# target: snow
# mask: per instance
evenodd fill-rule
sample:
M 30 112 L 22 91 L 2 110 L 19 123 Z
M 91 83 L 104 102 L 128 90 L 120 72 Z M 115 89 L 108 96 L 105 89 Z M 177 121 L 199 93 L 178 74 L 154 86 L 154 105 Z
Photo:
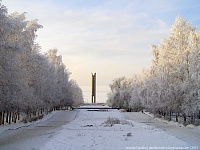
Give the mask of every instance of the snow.
M 99 105 L 92 104 L 94 105 L 83 105 L 79 107 L 82 108 L 106 108 L 104 109 L 108 108 L 108 109 L 112 107 Z
M 9 127 L 2 127 L 4 131 L 1 131 L 0 138 L 0 150 L 11 150 L 15 149 L 22 150 L 31 150 L 35 149 L 39 150 L 43 144 L 53 137 L 61 128 L 62 130 L 62 126 L 70 122 L 75 119 L 75 117 L 79 111 L 73 110 L 75 111 L 71 111 L 61 110 L 59 111 L 55 111 L 47 115 L 42 119 L 35 122 L 30 123 L 26 124 L 21 123 L 17 124 L 12 124 L 10 128 L 6 129 Z M 13 125 L 15 125 L 18 127 L 13 127 Z
M 6 131 L 9 130 L 15 130 L 19 129 L 23 127 L 28 127 L 32 125 L 44 122 L 50 118 L 55 114 L 58 112 L 56 111 L 54 111 L 48 114 L 49 115 L 44 115 L 44 116 L 43 118 L 36 121 L 24 123 L 20 121 L 22 120 L 17 120 L 17 123 L 8 124 L 6 122 L 5 125 L 0 126 L 0 134 L 1 134 Z
M 180 127 L 186 127 L 184 125 L 178 122 L 172 121 L 174 120 L 170 121 L 166 120 L 162 118 L 154 118 L 154 115 L 148 112 L 144 111 L 144 114 L 152 118 L 153 118 L 158 121 L 164 123 L 175 126 Z M 190 124 L 186 126 L 187 128 L 192 129 L 197 128 L 195 129 L 200 129 L 200 126 L 197 126 Z
M 155 119 L 156 120 L 162 123 L 169 124 L 175 126 L 182 127 L 186 127 L 184 125 L 177 122 L 171 121 L 166 120 L 162 118 L 155 118 L 154 115 L 148 112 L 144 111 L 143 113 L 148 116 Z M 191 126 L 195 127 L 192 125 L 191 125 Z
M 44 150 L 52 150 L 56 149 L 63 150 L 86 150 L 90 149 L 99 150 L 107 150 L 107 149 L 111 150 L 132 149 L 148 149 L 152 148 L 163 149 L 168 149 L 171 147 L 176 147 L 189 148 L 189 144 L 179 139 L 174 136 L 169 135 L 162 130 L 142 123 L 135 122 L 130 120 L 126 120 L 122 114 L 119 110 L 110 110 L 89 111 L 84 109 L 80 111 L 75 120 L 68 124 L 63 126 L 61 130 L 48 141 L 39 149 Z M 115 124 L 112 126 L 105 124 L 105 122 L 109 117 L 118 119 L 122 122 L 128 122 L 124 124 Z
M 124 112 L 123 114 L 126 119 L 130 119 L 140 123 L 144 123 L 144 124 L 152 126 L 163 131 L 168 134 L 176 137 L 181 140 L 186 142 L 188 145 L 193 146 L 198 146 L 200 147 L 199 139 L 200 135 L 200 131 L 198 127 L 194 127 L 193 125 L 190 125 L 186 127 L 179 123 L 171 121 L 164 120 L 160 118 L 154 118 L 152 114 L 148 115 L 145 115 L 147 114 L 146 111 L 144 115 L 144 113 L 138 112 Z
M 171 123 L 167 123 L 159 121 L 140 112 L 122 112 L 119 110 L 114 110 L 104 106 L 99 107 L 97 106 L 81 106 L 89 109 L 81 109 L 70 111 L 56 111 L 43 117 L 43 119 L 27 124 L 20 123 L 9 126 L 1 126 L 0 143 L 0 149 L 5 149 L 9 150 L 14 149 L 25 150 L 29 149 L 52 150 L 56 149 L 63 150 L 93 150 L 105 150 L 145 149 L 182 149 L 180 148 L 188 149 L 192 148 L 197 150 L 199 145 L 200 130 L 192 126 L 184 127 L 177 126 Z M 118 124 L 108 124 L 108 118 L 118 120 Z

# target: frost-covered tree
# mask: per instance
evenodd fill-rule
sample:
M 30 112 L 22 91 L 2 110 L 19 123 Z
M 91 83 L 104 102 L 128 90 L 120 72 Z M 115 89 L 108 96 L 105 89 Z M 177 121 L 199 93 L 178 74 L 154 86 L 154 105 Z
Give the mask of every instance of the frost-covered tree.
M 126 79 L 125 77 L 121 77 L 121 78 L 114 79 L 112 84 L 110 84 L 111 91 L 112 92 L 108 93 L 108 104 L 113 107 L 121 108 L 125 108 L 129 109 L 129 104 L 131 93 L 130 89 L 131 87 L 131 79 Z
M 22 111 L 27 113 L 27 115 L 31 116 L 31 114 L 36 115 L 36 112 L 43 112 L 43 109 L 47 111 L 65 106 L 72 106 L 74 99 L 77 104 L 82 101 L 82 93 L 80 89 L 77 84 L 73 84 L 69 80 L 69 76 L 70 74 L 65 65 L 62 61 L 62 56 L 57 56 L 57 49 L 49 50 L 46 55 L 40 52 L 41 48 L 35 41 L 37 35 L 36 33 L 38 29 L 42 28 L 37 19 L 30 21 L 26 20 L 26 13 L 20 14 L 16 12 L 9 15 L 6 7 L 2 5 L 0 0 L 0 125 L 4 124 L 5 120 L 10 123 L 12 118 L 16 123 L 17 114 Z
M 189 72 L 192 71 L 197 73 L 198 69 L 197 68 L 199 63 L 197 60 L 195 70 L 190 68 L 192 67 L 192 63 L 195 59 L 193 54 L 196 52 L 199 58 L 199 33 L 197 29 L 192 27 L 191 23 L 189 23 L 178 16 L 176 19 L 174 24 L 171 29 L 170 37 L 161 41 L 157 48 L 158 58 L 154 59 L 159 61 L 157 65 L 158 70 L 156 75 L 160 77 L 162 85 L 161 89 L 164 88 L 164 92 L 162 92 L 163 101 L 166 105 L 165 111 L 167 111 L 166 113 L 174 112 L 178 110 L 180 113 L 180 107 L 185 113 L 185 108 L 183 104 L 188 100 L 191 105 L 191 98 L 187 98 L 190 92 L 194 93 L 194 88 L 191 88 L 191 84 L 193 83 L 191 79 L 193 73 Z M 196 94 L 195 102 L 197 100 L 198 94 Z M 198 93 L 197 91 L 196 89 L 196 93 Z
M 145 95 L 142 95 L 142 84 L 143 84 L 141 80 L 141 76 L 139 75 L 134 75 L 130 78 L 132 78 L 132 81 L 130 90 L 131 94 L 130 97 L 131 95 L 129 102 L 129 109 L 133 111 L 140 111 L 143 107 L 145 102 L 143 98 L 141 97 Z
M 71 86 L 72 92 L 73 106 L 78 106 L 84 103 L 82 90 L 81 89 L 78 85 L 75 80 L 70 80 L 70 84 Z
M 127 95 L 123 93 L 131 93 L 127 105 L 122 105 L 128 108 L 132 108 L 135 110 L 140 110 L 142 107 L 153 113 L 162 115 L 166 117 L 171 121 L 171 115 L 175 113 L 176 115 L 176 121 L 178 121 L 179 114 L 183 114 L 185 122 L 186 120 L 186 116 L 190 116 L 193 123 L 195 117 L 200 117 L 200 89 L 200 84 L 199 80 L 200 70 L 200 34 L 197 28 L 192 27 L 192 24 L 178 16 L 175 21 L 170 31 L 170 35 L 167 39 L 162 39 L 160 44 L 156 46 L 151 44 L 153 58 L 151 67 L 149 71 L 143 71 L 136 79 L 136 75 L 129 79 L 132 83 L 128 84 L 132 86 L 123 89 L 122 82 L 126 78 L 119 78 L 118 80 L 114 80 L 110 87 L 111 87 L 111 91 L 108 95 L 108 104 L 112 106 L 120 106 L 128 101 L 122 96 Z

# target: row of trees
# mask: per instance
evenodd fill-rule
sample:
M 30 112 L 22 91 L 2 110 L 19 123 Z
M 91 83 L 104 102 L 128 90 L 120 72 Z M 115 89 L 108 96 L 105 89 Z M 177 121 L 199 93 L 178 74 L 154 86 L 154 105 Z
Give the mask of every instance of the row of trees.
M 43 27 L 39 24 L 37 20 L 26 21 L 25 13 L 19 14 L 16 12 L 8 15 L 6 7 L 0 3 L 0 124 L 4 124 L 4 117 L 8 118 L 12 116 L 17 116 L 16 114 L 22 111 L 28 114 L 34 113 L 39 110 L 52 110 L 50 109 L 66 106 L 78 105 L 83 102 L 83 97 L 82 92 L 80 88 L 74 80 L 69 80 L 70 73 L 62 61 L 62 57 L 57 55 L 57 49 L 50 49 L 46 54 L 41 54 L 40 50 L 40 46 L 35 42 L 36 37 L 37 37 L 36 33 L 38 29 Z M 10 119 L 6 119 L 7 122 Z
M 113 84 L 110 84 L 111 92 L 108 93 L 108 104 L 113 107 L 126 108 L 126 109 L 138 111 L 142 109 L 146 109 L 156 114 L 161 114 L 168 117 L 170 120 L 172 114 L 176 114 L 176 121 L 178 121 L 178 116 L 181 114 L 184 118 L 185 123 L 186 121 L 186 115 L 191 117 L 192 124 L 196 118 L 200 117 L 200 57 L 200 32 L 189 23 L 178 16 L 175 21 L 174 25 L 172 26 L 169 38 L 161 40 L 161 43 L 157 46 L 151 44 L 152 52 L 154 58 L 150 69 L 144 71 L 138 75 L 134 75 L 130 78 L 126 78 L 124 77 L 113 80 Z

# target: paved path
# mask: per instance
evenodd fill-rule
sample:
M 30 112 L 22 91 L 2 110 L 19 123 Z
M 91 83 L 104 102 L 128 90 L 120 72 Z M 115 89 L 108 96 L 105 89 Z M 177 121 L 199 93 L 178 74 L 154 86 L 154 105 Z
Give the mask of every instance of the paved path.
M 173 136 L 175 136 L 180 139 L 191 145 L 195 146 L 199 146 L 199 150 L 200 148 L 200 129 L 194 128 L 196 129 L 192 129 L 184 127 L 179 127 L 172 124 L 169 124 L 158 121 L 151 117 L 140 112 L 126 112 L 122 114 L 124 115 L 126 119 L 132 120 L 136 122 L 143 123 L 148 125 L 153 126 L 156 128 L 158 128 Z
M 56 132 L 60 130 L 62 126 L 70 122 L 75 119 L 77 114 L 79 111 L 75 110 L 77 111 L 59 111 L 57 112 L 51 117 L 44 122 L 38 123 L 39 124 L 34 124 L 28 127 L 23 127 L 19 129 L 15 130 L 11 130 L 5 131 L 0 135 L 0 150 L 21 150 L 38 149 L 53 136 L 54 136 Z

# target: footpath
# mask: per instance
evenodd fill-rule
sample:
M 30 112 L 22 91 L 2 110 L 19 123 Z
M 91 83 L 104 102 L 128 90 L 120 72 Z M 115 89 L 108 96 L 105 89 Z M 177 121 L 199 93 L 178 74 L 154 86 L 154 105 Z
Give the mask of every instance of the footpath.
M 93 109 L 82 109 L 77 115 L 75 120 L 68 124 L 63 126 L 61 130 L 46 143 L 40 148 L 43 150 L 52 150 L 56 149 L 63 150 L 115 150 L 138 149 L 190 149 L 190 146 L 195 146 L 197 145 L 192 145 L 174 136 L 168 134 L 164 131 L 158 128 L 146 124 L 131 120 L 126 118 L 123 113 L 118 110 L 106 109 Z

